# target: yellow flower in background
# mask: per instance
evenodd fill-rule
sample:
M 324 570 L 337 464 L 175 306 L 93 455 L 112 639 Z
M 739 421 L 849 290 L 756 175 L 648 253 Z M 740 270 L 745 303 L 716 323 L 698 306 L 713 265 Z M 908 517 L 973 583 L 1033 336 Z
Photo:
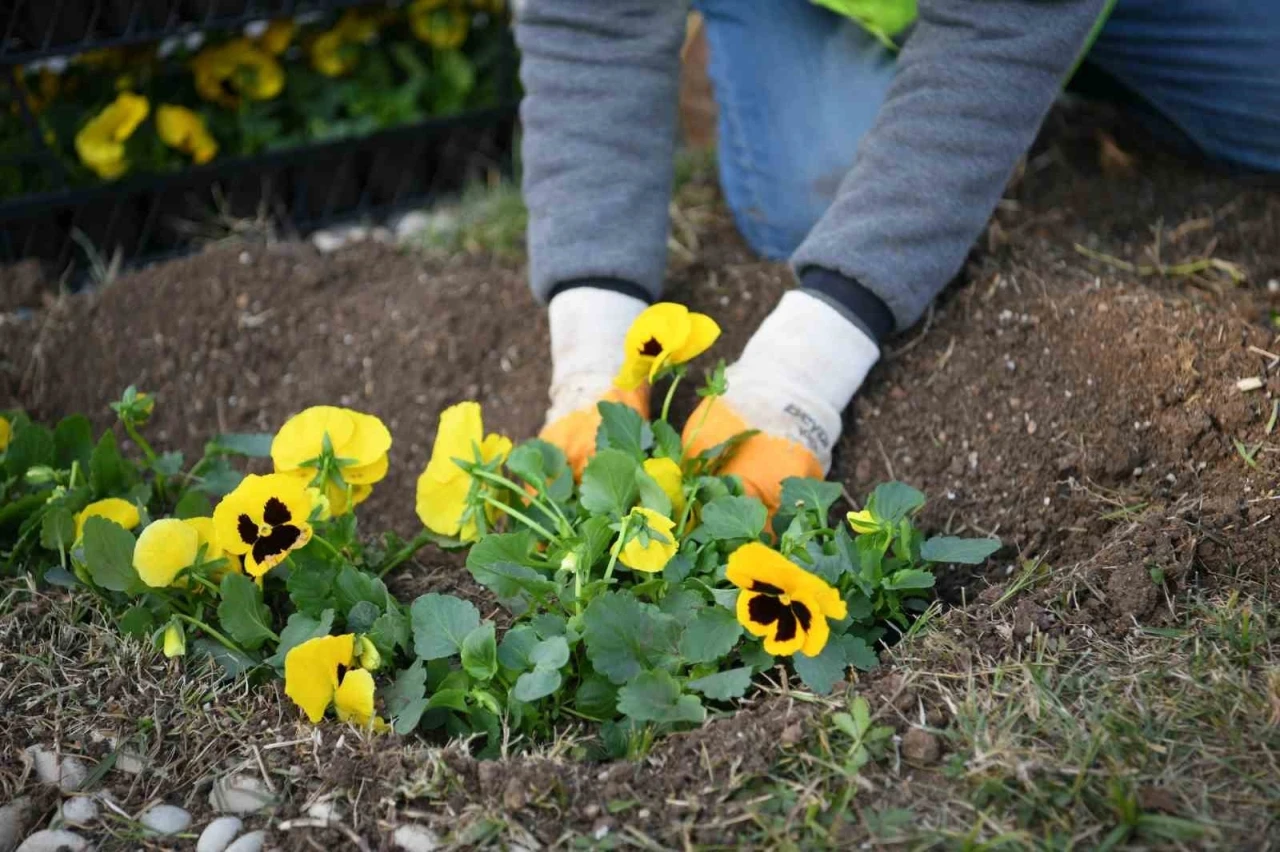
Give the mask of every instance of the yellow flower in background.
M 139 535 L 133 554 L 133 566 L 144 583 L 153 588 L 165 588 L 171 586 L 178 574 L 195 563 L 199 548 L 199 536 L 195 528 L 181 520 L 173 518 L 154 520 Z
M 101 517 L 114 522 L 127 530 L 133 530 L 141 521 L 139 510 L 133 503 L 119 498 L 107 498 L 89 504 L 75 516 L 75 535 L 78 542 L 82 537 L 85 523 L 89 517 Z
M 217 541 L 226 552 L 244 556 L 244 568 L 252 577 L 260 578 L 286 558 L 290 551 L 304 546 L 311 540 L 312 528 L 309 522 L 313 503 L 303 479 L 289 474 L 251 475 L 246 478 L 214 508 L 213 521 Z
M 865 509 L 857 512 L 849 512 L 846 517 L 851 528 L 858 534 L 873 534 L 880 530 L 880 524 L 869 510 Z
M 4 452 L 7 448 L 11 440 L 12 432 L 12 428 L 10 422 L 5 418 L 0 415 L 0 452 Z
M 264 32 L 257 38 L 256 43 L 261 49 L 273 56 L 279 56 L 287 50 L 291 43 L 297 28 L 295 23 L 289 19 L 278 19 L 270 22 Z
M 237 107 L 241 97 L 259 101 L 271 100 L 280 94 L 284 85 L 284 72 L 276 58 L 246 38 L 237 38 L 219 45 L 207 47 L 194 57 L 191 63 L 196 91 L 205 99 L 229 108 Z
M 311 44 L 310 53 L 312 68 L 328 77 L 337 77 L 345 75 L 354 69 L 360 58 L 359 47 L 370 43 L 376 38 L 378 23 L 376 18 L 355 10 L 347 10 L 333 28 L 317 36 Z
M 633 535 L 623 547 L 618 559 L 622 564 L 634 570 L 650 573 L 655 573 L 661 571 L 678 550 L 673 531 L 675 526 L 674 521 L 653 510 L 641 506 L 631 509 L 632 518 L 638 515 L 644 520 L 646 528 L 637 535 Z
M 285 657 L 285 692 L 299 707 L 313 724 L 320 722 L 329 706 L 334 705 L 340 720 L 381 729 L 386 724 L 374 714 L 375 683 L 367 670 L 355 668 L 357 639 L 354 634 L 313 638 L 291 649 Z
M 163 637 L 163 653 L 168 659 L 185 655 L 186 648 L 185 631 L 179 623 L 171 622 L 166 628 Z
M 843 619 L 847 614 L 847 608 L 838 591 L 816 575 L 804 570 L 764 544 L 753 541 L 737 549 L 729 557 L 726 578 L 740 589 L 736 609 L 738 620 L 752 635 L 764 638 L 764 651 L 777 656 L 791 655 L 799 651 L 811 657 L 819 655 L 829 639 L 828 619 Z
M 240 555 L 228 553 L 218 540 L 215 524 L 211 517 L 195 517 L 182 520 L 196 532 L 199 546 L 204 548 L 202 560 L 205 564 L 221 559 L 225 561 L 222 567 L 211 570 L 209 577 L 212 582 L 219 583 L 229 573 L 244 573 Z
M 329 406 L 313 406 L 291 417 L 272 439 L 271 454 L 276 472 L 296 475 L 307 485 L 322 490 L 332 516 L 342 515 L 369 497 L 374 484 L 386 477 L 389 465 L 388 453 L 392 443 L 391 435 L 381 420 L 375 416 L 348 409 Z
M 125 173 L 129 167 L 124 144 L 150 112 L 149 104 L 146 98 L 129 92 L 124 92 L 80 129 L 75 136 L 75 148 L 81 161 L 103 179 L 113 179 Z
M 474 9 L 494 15 L 501 14 L 505 8 L 505 0 L 470 0 L 470 6 Z
M 682 515 L 685 504 L 685 497 L 683 491 L 683 477 L 680 467 L 674 460 L 664 457 L 647 459 L 642 465 L 643 470 L 656 481 L 672 503 L 672 516 L 678 518 Z
M 434 0 L 415 0 L 408 9 L 409 24 L 415 37 L 437 50 L 447 50 L 459 48 L 465 41 L 470 27 L 470 15 L 463 9 L 453 6 L 442 6 Z
M 685 363 L 706 351 L 720 335 L 720 327 L 709 316 L 691 312 L 683 306 L 674 303 L 665 302 L 652 305 L 639 315 L 629 329 L 625 339 L 624 363 L 613 383 L 619 388 L 626 390 L 636 389 L 648 381 L 652 383 L 663 369 Z
M 156 117 L 157 134 L 165 144 L 190 156 L 195 164 L 203 164 L 209 162 L 217 153 L 218 145 L 209 132 L 202 116 L 185 107 L 165 104 L 158 107 Z
M 31 113 L 38 116 L 53 100 L 62 89 L 61 77 L 46 67 L 41 67 L 35 74 L 35 85 L 33 89 L 29 76 L 20 65 L 13 69 L 14 83 L 20 93 L 24 95 Z M 16 115 L 19 105 L 15 102 L 11 105 Z
M 473 477 L 456 464 L 454 459 L 487 464 L 504 460 L 512 447 L 510 439 L 496 434 L 484 435 L 480 404 L 468 401 L 454 405 L 442 412 L 431 458 L 417 482 L 416 506 L 417 514 L 425 526 L 433 532 L 470 541 L 478 538 L 478 526 L 475 519 L 469 515 L 469 497 L 473 482 Z

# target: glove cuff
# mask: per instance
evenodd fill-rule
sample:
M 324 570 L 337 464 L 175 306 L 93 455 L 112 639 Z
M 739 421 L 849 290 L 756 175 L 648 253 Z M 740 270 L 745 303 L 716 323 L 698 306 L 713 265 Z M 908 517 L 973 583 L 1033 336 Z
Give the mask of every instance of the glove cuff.
M 622 366 L 626 333 L 635 319 L 647 306 L 647 301 L 612 290 L 589 286 L 582 286 L 559 291 L 552 299 L 548 308 L 551 347 L 552 375 L 547 423 L 551 423 L 569 413 L 596 402 L 612 389 L 613 378 Z

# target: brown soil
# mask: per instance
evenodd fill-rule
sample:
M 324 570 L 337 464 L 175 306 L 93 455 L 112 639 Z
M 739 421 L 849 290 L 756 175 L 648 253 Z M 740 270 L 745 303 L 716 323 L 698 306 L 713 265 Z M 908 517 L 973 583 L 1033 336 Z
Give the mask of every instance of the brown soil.
M 1197 584 L 1258 583 L 1275 587 L 1280 527 L 1272 518 L 1280 463 L 1269 431 L 1280 389 L 1268 280 L 1280 278 L 1280 193 L 1154 159 L 1128 173 L 1099 170 L 1092 139 L 1065 141 L 1031 158 L 959 286 L 950 290 L 923 326 L 899 337 L 850 412 L 833 473 L 858 498 L 886 477 L 905 479 L 931 496 L 922 521 L 931 530 L 994 532 L 1007 544 L 984 575 L 958 570 L 945 574 L 940 591 L 948 601 L 971 603 L 966 640 L 990 651 L 1037 631 L 1115 630 L 1166 619 L 1178 594 Z M 464 398 L 481 400 L 490 428 L 527 438 L 540 426 L 548 377 L 545 320 L 524 286 L 522 269 L 473 258 L 444 263 L 366 243 L 325 258 L 304 244 L 235 244 L 130 274 L 96 295 L 72 298 L 7 335 L 0 358 L 12 399 L 43 419 L 83 410 L 108 423 L 106 403 L 131 382 L 156 394 L 155 440 L 194 454 L 213 431 L 273 430 L 291 412 L 316 402 L 350 405 L 382 416 L 396 437 L 392 471 L 363 512 L 365 524 L 413 533 L 412 482 L 426 459 L 439 410 Z M 644 764 L 589 765 L 563 759 L 513 762 L 489 769 L 459 755 L 449 763 L 462 780 L 450 808 L 492 807 L 528 813 L 540 840 L 551 843 L 568 826 L 587 832 L 610 822 L 609 803 L 627 799 L 645 816 L 632 820 L 669 845 L 729 837 L 727 824 L 698 825 L 699 810 L 742 773 L 764 770 L 804 714 L 781 698 L 661 744 Z M 783 267 L 752 259 L 713 202 L 695 199 L 686 214 L 698 242 L 694 259 L 673 262 L 669 296 L 715 316 L 726 330 L 714 354 L 731 359 L 790 282 Z M 1080 254 L 1075 243 L 1129 263 L 1171 265 L 1208 256 L 1238 264 L 1247 280 L 1234 285 L 1219 270 L 1146 275 Z M 430 552 L 400 583 L 473 592 L 457 560 Z M 349 771 L 367 778 L 409 778 L 409 753 L 361 749 Z M 981 614 L 998 606 L 1010 580 L 1038 561 L 1006 635 Z M 386 782 L 379 794 L 413 801 L 402 782 Z M 1262 388 L 1243 393 L 1238 379 L 1260 377 Z

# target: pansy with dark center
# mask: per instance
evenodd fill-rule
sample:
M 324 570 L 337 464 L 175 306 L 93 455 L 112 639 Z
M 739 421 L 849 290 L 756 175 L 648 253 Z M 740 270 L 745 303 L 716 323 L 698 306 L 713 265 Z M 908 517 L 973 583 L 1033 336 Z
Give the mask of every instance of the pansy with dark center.
M 739 622 L 753 635 L 762 638 L 765 652 L 775 655 L 789 655 L 800 652 L 812 657 L 822 652 L 831 633 L 826 620 L 846 617 L 847 608 L 838 591 L 819 577 L 805 570 L 762 543 L 752 542 L 741 547 L 730 556 L 725 578 L 740 588 L 736 609 Z
M 802 602 L 793 600 L 780 589 L 767 583 L 755 581 L 751 590 L 762 593 L 748 601 L 748 611 L 752 621 L 764 625 L 772 625 L 776 623 L 775 639 L 780 642 L 789 642 L 797 636 L 797 626 L 801 631 L 808 632 L 811 626 L 812 614 L 809 608 Z
M 652 337 L 639 349 L 639 355 L 647 357 L 656 357 L 663 352 L 662 345 L 656 338 Z
M 214 522 L 218 538 L 228 552 L 245 555 L 245 571 L 259 578 L 284 559 L 290 551 L 305 546 L 313 534 L 309 521 L 312 510 L 312 495 L 307 491 L 306 480 L 294 475 L 277 473 L 264 476 L 248 475 L 235 490 L 221 501 L 214 511 Z

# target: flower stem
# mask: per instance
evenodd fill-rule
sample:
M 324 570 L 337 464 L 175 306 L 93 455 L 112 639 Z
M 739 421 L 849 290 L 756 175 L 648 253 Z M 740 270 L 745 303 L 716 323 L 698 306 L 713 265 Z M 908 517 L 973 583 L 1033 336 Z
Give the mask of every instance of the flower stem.
M 486 494 L 483 498 L 485 503 L 490 505 L 521 522 L 544 537 L 548 542 L 559 543 L 559 537 L 549 531 L 544 527 L 526 515 L 510 506 Z
M 344 559 L 342 552 L 337 549 L 333 544 L 329 542 L 322 536 L 316 534 L 311 538 L 317 542 L 333 556 L 339 559 Z
M 377 576 L 381 578 L 411 558 L 415 553 L 432 540 L 432 533 L 425 529 L 378 567 Z
M 180 620 L 188 623 L 202 630 L 225 647 L 232 651 L 243 655 L 245 652 L 231 640 L 221 633 L 211 627 L 205 622 L 176 611 L 173 616 Z M 272 637 L 279 643 L 279 636 L 272 632 Z
M 155 469 L 158 457 L 154 450 L 137 429 L 129 417 L 123 417 L 122 422 L 128 435 L 142 451 L 147 460 L 149 465 L 156 474 L 155 479 L 157 495 L 163 503 L 166 499 L 166 490 L 164 484 L 164 476 Z
M 693 445 L 696 439 L 707 421 L 710 411 L 720 396 L 712 396 L 707 398 L 707 402 L 703 407 L 702 413 L 698 421 L 688 439 L 682 442 L 681 453 L 679 462 L 682 466 L 689 447 Z
M 630 514 L 623 519 L 620 528 L 618 538 L 611 550 L 609 559 L 603 578 L 607 583 L 611 578 L 621 550 L 625 542 L 628 531 L 628 527 L 630 519 Z
M 558 505 L 545 494 L 545 485 L 541 488 L 533 483 L 526 484 L 535 489 L 535 495 L 530 495 L 525 487 L 502 475 L 477 467 L 468 471 L 471 476 L 489 481 L 504 486 L 519 495 L 523 495 L 530 498 L 530 504 L 538 508 L 548 515 L 556 515 L 566 528 L 566 532 L 571 526 L 567 518 L 560 509 Z
M 669 411 L 675 391 L 684 375 L 684 371 L 681 367 L 673 375 L 672 380 L 665 396 L 661 410 L 660 419 L 664 422 L 668 420 Z

